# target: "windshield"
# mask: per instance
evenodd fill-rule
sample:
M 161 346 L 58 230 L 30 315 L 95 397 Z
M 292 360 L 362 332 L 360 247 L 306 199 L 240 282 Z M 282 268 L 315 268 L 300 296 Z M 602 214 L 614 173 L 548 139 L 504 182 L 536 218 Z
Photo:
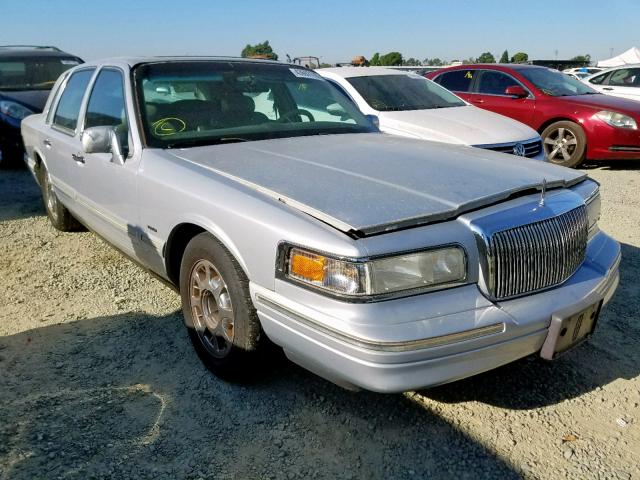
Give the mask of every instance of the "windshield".
M 81 63 L 77 58 L 59 58 L 51 57 L 35 58 L 31 57 L 27 59 L 21 58 L 10 58 L 2 57 L 0 60 L 0 90 L 48 90 L 52 88 L 55 82 L 62 73 L 69 69 Z
M 416 74 L 408 74 L 404 75 L 383 75 L 352 77 L 347 79 L 373 109 L 380 111 L 397 111 L 457 107 L 466 105 L 463 101 L 444 88 Z
M 524 77 L 532 83 L 545 94 L 556 97 L 595 94 L 599 93 L 593 89 L 580 81 L 565 74 L 559 71 L 545 68 L 524 68 L 518 71 Z
M 147 145 L 160 148 L 179 148 L 199 145 L 312 135 L 372 132 L 376 130 L 367 118 L 332 86 L 313 71 L 291 65 L 245 62 L 213 61 L 193 61 L 143 64 L 135 69 L 136 90 Z

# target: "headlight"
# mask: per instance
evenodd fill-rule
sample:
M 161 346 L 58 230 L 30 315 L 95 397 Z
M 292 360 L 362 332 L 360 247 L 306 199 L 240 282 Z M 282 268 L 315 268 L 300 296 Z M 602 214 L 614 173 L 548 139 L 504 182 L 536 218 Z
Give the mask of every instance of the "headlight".
M 354 297 L 371 296 L 381 296 L 410 291 L 425 290 L 458 284 L 466 281 L 466 254 L 460 246 L 450 246 L 368 260 L 347 260 L 336 258 L 297 247 L 283 246 L 280 269 L 285 278 L 334 294 Z
M 595 114 L 596 117 L 613 127 L 629 129 L 637 129 L 637 124 L 635 120 L 631 117 L 623 114 L 610 111 L 601 111 Z
M 597 233 L 598 229 L 598 221 L 600 217 L 601 207 L 601 200 L 600 195 L 597 189 L 592 196 L 586 200 L 586 204 L 588 220 L 588 238 L 590 239 Z
M 26 117 L 30 115 L 36 113 L 31 110 L 18 103 L 10 101 L 0 101 L 0 113 L 18 120 L 21 120 Z

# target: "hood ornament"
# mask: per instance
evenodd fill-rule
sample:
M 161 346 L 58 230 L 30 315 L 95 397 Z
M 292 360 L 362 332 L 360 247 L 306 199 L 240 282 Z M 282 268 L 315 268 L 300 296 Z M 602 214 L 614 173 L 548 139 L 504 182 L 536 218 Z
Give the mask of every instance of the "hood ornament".
M 542 207 L 545 205 L 546 187 L 546 178 L 543 178 L 541 191 L 541 195 L 539 203 L 539 206 Z

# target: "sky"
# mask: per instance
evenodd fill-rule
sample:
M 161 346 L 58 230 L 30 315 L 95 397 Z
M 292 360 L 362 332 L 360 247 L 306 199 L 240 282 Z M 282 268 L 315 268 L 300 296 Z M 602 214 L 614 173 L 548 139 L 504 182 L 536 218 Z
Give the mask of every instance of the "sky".
M 511 56 L 518 51 L 528 52 L 530 59 L 550 59 L 571 57 L 581 54 L 590 54 L 594 60 L 608 58 L 612 48 L 614 56 L 633 46 L 640 46 L 640 0 L 477 0 L 371 0 L 367 1 L 331 0 L 261 0 L 0 0 L 0 44 L 24 44 L 55 45 L 86 60 L 114 56 L 137 55 L 239 55 L 244 46 L 268 40 L 280 58 L 313 55 L 328 63 L 350 61 L 356 54 L 370 58 L 374 52 L 400 51 L 405 58 L 467 59 L 488 51 L 499 57 L 506 48 Z

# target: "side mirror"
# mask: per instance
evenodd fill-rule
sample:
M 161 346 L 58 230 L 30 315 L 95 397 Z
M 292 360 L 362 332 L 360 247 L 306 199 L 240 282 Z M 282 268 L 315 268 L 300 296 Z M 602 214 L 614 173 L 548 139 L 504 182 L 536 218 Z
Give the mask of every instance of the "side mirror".
M 380 127 L 379 117 L 375 115 L 369 114 L 365 116 L 378 130 Z
M 124 158 L 121 147 L 114 128 L 109 126 L 88 127 L 82 134 L 81 141 L 84 153 L 112 153 L 112 162 L 120 164 L 124 164 Z
M 505 93 L 507 95 L 511 96 L 515 98 L 524 98 L 528 97 L 528 93 L 522 86 L 518 85 L 514 85 L 506 88 Z

